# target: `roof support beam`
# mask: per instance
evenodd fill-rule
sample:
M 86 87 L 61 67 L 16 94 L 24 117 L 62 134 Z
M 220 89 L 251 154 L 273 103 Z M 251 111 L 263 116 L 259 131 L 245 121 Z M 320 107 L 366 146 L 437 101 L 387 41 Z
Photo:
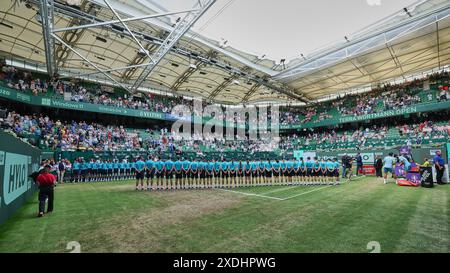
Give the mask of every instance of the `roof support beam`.
M 71 24 L 70 31 L 64 32 L 64 37 L 76 37 L 78 39 L 84 31 L 88 30 L 88 28 L 84 28 L 78 29 L 76 25 L 84 20 L 88 20 L 93 22 L 100 23 L 105 22 L 83 9 L 80 10 L 55 2 L 55 12 L 65 17 L 73 18 Z M 200 61 L 212 66 L 239 74 L 242 72 L 238 67 L 232 67 L 229 70 L 230 65 L 225 63 L 218 59 L 214 59 L 214 56 L 210 58 L 207 56 L 198 55 L 198 52 L 193 52 L 187 48 L 179 45 L 175 48 L 172 48 L 172 51 L 177 54 Z M 146 42 L 153 45 L 160 46 L 164 40 L 159 37 L 150 35 L 147 33 L 137 31 L 133 31 L 136 37 L 142 42 Z M 273 84 L 271 84 L 267 81 L 263 81 L 260 77 L 253 74 L 247 74 L 246 77 L 250 80 L 256 83 L 260 83 L 269 88 L 273 88 Z M 68 49 L 61 45 L 57 48 L 61 48 L 61 54 L 57 54 L 58 61 L 64 62 L 64 60 L 69 55 L 62 51 Z M 127 36 L 131 38 L 131 34 L 112 28 L 108 30 L 121 35 Z M 128 66 L 122 68 L 131 68 L 133 72 L 137 72 L 136 68 L 141 67 L 138 63 L 133 62 Z M 99 70 L 95 72 L 81 73 L 75 73 L 73 76 L 81 75 L 86 76 L 101 73 Z M 222 49 L 218 47 L 213 47 L 218 49 L 213 51 L 225 54 L 231 54 L 231 52 L 226 52 Z M 65 38 L 64 39 L 71 47 L 77 41 L 69 41 Z M 120 66 L 118 69 L 102 70 L 106 72 L 111 71 L 123 70 Z M 275 90 L 280 92 L 280 89 L 284 89 L 284 87 L 277 87 Z M 33 3 L 38 4 L 39 0 L 31 0 Z M 129 78 L 129 76 L 122 75 L 124 79 Z M 151 65 L 148 61 L 144 66 Z M 107 27 L 103 25 L 97 24 L 101 27 Z M 249 61 L 249 63 L 254 64 L 253 62 Z M 254 68 L 251 64 L 249 67 Z M 119 23 L 119 19 L 115 21 Z M 119 24 L 111 24 L 115 26 Z M 214 45 L 209 43 L 208 43 L 208 45 Z M 89 7 L 92 8 L 93 4 Z M 125 21 L 128 19 L 122 19 Z
M 191 27 L 217 0 L 207 0 L 198 10 L 188 13 L 175 27 L 156 51 L 152 54 L 151 61 L 152 59 L 152 64 L 146 67 L 139 76 L 132 88 L 132 90 L 137 90 L 147 78 L 153 70 L 171 49 L 177 42 Z M 201 1 L 198 2 L 201 4 Z
M 114 24 L 119 23 L 137 21 L 147 19 L 160 17 L 178 14 L 191 12 L 196 10 L 194 9 L 190 9 L 188 10 L 170 12 L 153 14 L 135 17 L 121 19 L 94 23 L 90 24 L 83 25 L 70 27 L 55 29 L 53 31 L 54 33 L 67 31 L 76 30 L 80 29 L 97 27 Z
M 147 66 L 150 63 L 142 63 L 144 64 L 139 64 L 131 65 L 120 67 L 103 70 L 99 70 L 91 72 L 85 73 L 81 73 L 76 75 L 72 75 L 71 77 L 75 76 L 80 77 L 84 77 L 88 76 L 102 73 L 113 72 L 122 70 L 133 69 Z M 67 77 L 69 77 L 68 75 Z
M 57 68 L 55 56 L 55 46 L 53 37 L 51 35 L 53 29 L 54 23 L 54 19 L 53 14 L 54 4 L 53 0 L 41 0 L 40 3 L 39 8 L 41 16 L 41 24 L 42 24 L 45 52 L 47 72 L 51 77 L 57 72 Z
M 52 33 L 51 35 L 57 40 L 73 52 L 82 59 L 88 63 L 101 73 L 114 82 L 119 86 L 125 89 L 126 90 L 130 91 L 128 87 L 119 82 L 106 72 L 105 72 L 102 70 L 96 65 L 85 57 L 80 53 L 65 42 L 55 34 Z
M 190 76 L 200 69 L 206 66 L 206 63 L 200 61 L 196 61 L 192 66 L 190 63 L 190 65 L 186 71 L 179 77 L 177 79 L 173 85 L 171 87 L 172 90 L 177 91 L 183 83 L 187 81 Z
M 142 67 L 144 67 L 150 65 L 151 63 L 145 61 L 147 57 L 148 56 L 144 54 L 140 54 L 139 51 L 135 56 L 131 63 L 129 65 L 127 69 L 122 73 L 121 78 L 125 80 L 126 81 L 130 80 L 133 75 L 137 72 L 137 68 Z M 155 44 L 148 43 L 145 47 L 148 52 L 153 52 L 159 46 Z
M 235 74 L 229 77 L 225 80 L 218 86 L 217 86 L 215 90 L 212 91 L 208 98 L 208 99 L 212 100 L 223 90 L 230 84 L 239 77 L 237 74 Z
M 242 100 L 241 103 L 245 103 L 248 102 L 248 101 L 253 94 L 256 93 L 256 92 L 261 85 L 262 84 L 256 83 L 258 84 L 254 84 L 246 94 Z

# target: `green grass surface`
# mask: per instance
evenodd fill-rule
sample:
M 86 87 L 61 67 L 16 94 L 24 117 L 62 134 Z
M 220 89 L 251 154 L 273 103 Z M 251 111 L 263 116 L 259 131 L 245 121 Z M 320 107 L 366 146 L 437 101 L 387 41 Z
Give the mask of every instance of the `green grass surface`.
M 56 188 L 55 213 L 36 219 L 37 202 L 35 197 L 12 218 L 0 227 L 0 252 L 70 252 L 66 248 L 68 241 L 80 242 L 82 252 L 369 252 L 366 245 L 372 241 L 380 242 L 381 252 L 450 252 L 449 221 L 450 217 L 449 186 L 438 186 L 433 189 L 402 187 L 392 184 L 384 185 L 380 179 L 365 178 L 342 185 L 324 188 L 318 187 L 271 187 L 241 188 L 233 192 L 218 190 L 161 192 L 134 192 L 132 181 L 82 184 L 65 184 Z

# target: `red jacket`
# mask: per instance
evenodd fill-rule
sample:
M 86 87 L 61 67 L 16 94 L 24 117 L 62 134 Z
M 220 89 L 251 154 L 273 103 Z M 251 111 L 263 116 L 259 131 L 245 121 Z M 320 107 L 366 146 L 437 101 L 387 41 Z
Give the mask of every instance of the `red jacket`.
M 50 185 L 54 185 L 56 181 L 56 177 L 53 174 L 49 173 L 42 173 L 37 177 L 37 181 L 40 187 L 41 186 Z

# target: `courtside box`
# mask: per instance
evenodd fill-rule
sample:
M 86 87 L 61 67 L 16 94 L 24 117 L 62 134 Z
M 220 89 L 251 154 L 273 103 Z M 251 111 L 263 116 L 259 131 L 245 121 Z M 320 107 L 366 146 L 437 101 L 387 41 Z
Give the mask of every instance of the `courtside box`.
M 34 184 L 33 180 L 28 176 L 34 171 L 38 171 L 41 154 L 40 150 L 33 147 L 27 143 L 22 141 L 14 136 L 0 131 L 0 176 L 1 180 L 0 193 L 0 224 L 4 223 L 11 216 L 31 197 L 37 188 Z

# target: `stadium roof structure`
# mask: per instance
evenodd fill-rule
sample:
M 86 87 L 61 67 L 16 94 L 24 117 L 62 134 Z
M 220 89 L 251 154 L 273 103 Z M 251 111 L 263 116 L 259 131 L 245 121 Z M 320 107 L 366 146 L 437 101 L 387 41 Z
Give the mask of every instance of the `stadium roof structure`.
M 230 104 L 272 102 L 277 103 L 312 102 L 329 96 L 435 68 L 441 68 L 449 64 L 450 43 L 450 2 L 443 0 L 420 1 L 406 10 L 382 20 L 368 28 L 348 37 L 346 41 L 334 44 L 300 59 L 292 60 L 284 67 L 271 60 L 248 54 L 197 34 L 189 28 L 216 0 L 202 0 L 190 10 L 168 11 L 151 0 L 42 0 L 10 0 L 8 4 L 0 5 L 0 54 L 7 59 L 25 61 L 44 71 L 57 71 L 61 76 L 81 78 L 121 86 L 132 92 L 149 90 L 193 97 L 202 97 L 214 102 Z M 180 17 L 173 21 L 173 16 Z

